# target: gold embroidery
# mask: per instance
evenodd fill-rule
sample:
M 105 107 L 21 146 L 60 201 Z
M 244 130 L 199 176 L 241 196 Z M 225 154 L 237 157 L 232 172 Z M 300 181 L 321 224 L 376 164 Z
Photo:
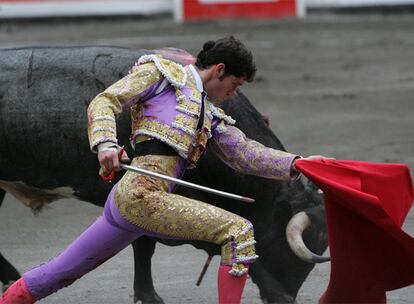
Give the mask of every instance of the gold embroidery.
M 191 154 L 190 161 L 195 164 L 205 149 L 207 141 L 211 136 L 211 121 L 212 117 L 210 105 L 207 101 L 203 127 L 201 134 L 196 134 L 196 128 L 201 107 L 200 92 L 194 88 L 194 83 L 189 80 L 187 84 L 189 90 L 189 94 L 195 101 L 184 95 L 180 89 L 176 87 L 177 113 L 171 126 L 158 121 L 156 117 L 149 118 L 144 116 L 144 105 L 139 102 L 133 92 L 143 91 L 147 83 L 152 83 L 160 79 L 159 65 L 163 67 L 161 73 L 167 72 L 174 76 L 175 66 L 169 64 L 168 60 L 164 60 L 158 57 L 141 57 L 141 64 L 134 66 L 129 75 L 116 83 L 95 99 L 90 108 L 89 127 L 89 134 L 93 148 L 101 142 L 110 141 L 116 143 L 116 123 L 111 118 L 122 111 L 122 107 L 128 102 L 131 106 L 131 121 L 132 135 L 131 142 L 137 136 L 146 136 L 153 137 L 165 142 L 174 148 L 182 157 L 187 158 Z M 184 71 L 179 67 L 176 72 L 180 73 Z
M 138 136 L 136 136 L 135 141 L 135 143 L 139 143 L 142 142 L 153 139 L 149 136 L 141 135 Z
M 172 126 L 167 125 L 151 119 L 145 118 L 142 105 L 137 105 L 131 108 L 132 133 L 133 137 L 139 135 L 151 136 L 167 143 L 177 150 L 182 157 L 187 158 L 189 152 L 192 148 L 193 139 L 197 122 L 197 118 L 190 117 L 184 114 L 177 114 L 172 125 Z M 182 134 L 179 130 L 183 131 L 187 134 Z
M 193 89 L 190 90 L 190 95 L 189 97 L 191 101 L 197 103 L 201 104 L 201 95 L 199 91 L 193 88 Z
M 134 135 L 144 135 L 151 136 L 167 143 L 177 150 L 177 151 L 185 154 L 185 158 L 192 141 L 191 136 L 184 136 L 177 130 L 175 130 L 171 127 L 169 125 L 163 124 L 157 121 L 149 119 L 145 117 L 138 121 L 137 122 L 137 128 Z
M 192 164 L 196 164 L 198 160 L 204 152 L 206 150 L 206 146 L 208 139 L 208 134 L 209 130 L 207 128 L 203 128 L 203 129 L 199 131 L 194 142 L 193 147 L 193 148 L 189 154 L 188 159 Z
M 136 131 L 141 123 L 140 123 L 142 120 L 144 116 L 143 115 L 143 109 L 141 104 L 137 104 L 130 108 L 131 114 L 131 126 L 132 134 L 135 134 Z
M 201 104 L 200 104 L 189 102 L 185 96 L 186 95 L 180 95 L 184 97 L 182 98 L 177 99 L 178 104 L 177 105 L 176 109 L 184 113 L 190 114 L 194 116 L 199 117 L 201 109 Z
M 242 264 L 238 264 L 234 263 L 232 264 L 232 268 L 229 272 L 229 274 L 239 277 L 243 276 L 244 274 L 248 272 L 248 268 L 247 268 Z
M 143 92 L 157 81 L 161 79 L 161 75 L 153 63 L 142 65 L 137 67 L 133 73 L 129 74 L 115 83 L 99 94 L 93 99 L 88 108 L 88 132 L 90 147 L 95 152 L 98 144 L 102 142 L 109 141 L 116 142 L 116 127 L 115 116 L 120 114 L 123 108 L 126 104 L 138 102 L 139 94 Z M 91 130 L 97 130 L 99 129 L 106 130 L 101 132 L 94 132 Z M 99 119 L 103 117 L 108 118 L 104 120 Z
M 210 103 L 208 102 L 206 102 L 206 110 L 205 114 L 204 123 L 203 127 L 208 129 L 208 132 L 210 133 L 212 120 L 213 116 L 212 118 Z M 209 133 L 209 138 L 211 137 L 211 133 L 210 135 Z
M 226 114 L 221 108 L 217 107 L 215 107 L 214 104 L 212 108 L 215 110 L 216 114 L 225 116 Z
M 186 82 L 186 73 L 183 67 L 169 60 L 165 59 L 160 59 L 159 62 L 160 62 L 160 66 L 166 71 L 167 71 L 171 78 L 176 80 L 180 87 L 184 86 Z
M 198 118 L 196 119 L 183 114 L 179 114 L 175 116 L 174 123 L 177 127 L 181 127 L 184 129 L 190 130 L 194 136 Z M 189 133 L 188 131 L 185 132 Z
M 232 241 L 227 243 L 222 246 L 222 259 L 221 263 L 224 264 L 230 265 L 234 263 L 240 263 L 253 260 L 257 258 L 255 252 L 253 228 L 250 223 L 239 230 L 233 230 L 229 232 L 232 237 Z M 238 245 L 245 243 L 245 246 L 240 246 Z
M 204 117 L 204 123 L 202 128 L 197 134 L 195 140 L 194 138 L 193 148 L 189 154 L 188 159 L 191 163 L 195 165 L 203 153 L 205 152 L 208 139 L 211 138 L 211 121 L 209 113 L 210 113 L 210 106 L 208 102 L 206 102 L 206 109 Z
M 232 126 L 226 125 L 222 122 L 223 125 L 216 126 L 216 134 L 214 139 L 213 148 L 220 159 L 233 169 L 239 172 L 263 177 L 276 179 L 291 180 L 291 164 L 296 155 L 286 152 L 269 148 L 256 141 L 247 138 L 245 134 L 237 128 Z
M 222 263 L 236 262 L 231 249 L 233 243 L 237 244 L 246 239 L 252 239 L 253 231 L 249 222 L 241 217 L 220 208 L 189 198 L 166 192 L 170 186 L 169 182 L 128 171 L 117 185 L 115 196 L 115 203 L 123 217 L 133 224 L 143 229 L 169 237 L 207 241 L 223 246 Z M 160 156 L 148 155 L 132 159 L 132 165 L 166 175 L 175 176 L 179 164 L 178 157 L 172 156 Z M 239 256 L 248 255 L 254 260 L 254 245 L 240 252 Z
M 231 125 L 235 124 L 235 120 L 231 118 L 231 116 L 226 115 L 224 111 L 220 108 L 216 107 L 212 104 L 210 102 L 211 111 L 212 115 L 220 119 L 225 121 L 226 123 Z
M 149 62 L 153 62 L 157 68 L 168 81 L 174 86 L 178 88 L 182 88 L 186 84 L 187 80 L 187 74 L 184 68 L 180 65 L 172 61 L 163 58 L 159 55 L 142 55 L 139 59 L 135 66 Z

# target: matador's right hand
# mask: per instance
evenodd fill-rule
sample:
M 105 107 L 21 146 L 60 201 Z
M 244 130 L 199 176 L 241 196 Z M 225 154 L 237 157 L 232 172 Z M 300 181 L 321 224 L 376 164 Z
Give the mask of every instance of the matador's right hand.
M 110 175 L 114 171 L 121 171 L 120 162 L 129 162 L 130 160 L 123 148 L 117 145 L 112 146 L 106 147 L 99 149 L 98 156 L 98 160 L 100 165 L 100 169 L 99 174 L 102 176 L 106 176 Z M 125 153 L 121 153 L 122 150 Z

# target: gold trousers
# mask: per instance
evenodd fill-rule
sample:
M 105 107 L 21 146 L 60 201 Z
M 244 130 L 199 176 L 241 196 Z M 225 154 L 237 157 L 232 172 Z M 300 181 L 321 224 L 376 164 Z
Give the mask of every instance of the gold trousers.
M 238 270 L 243 270 L 242 263 L 251 263 L 257 258 L 254 247 L 255 242 L 252 224 L 248 220 L 225 210 L 203 202 L 178 195 L 170 193 L 171 186 L 169 182 L 128 171 L 117 185 L 115 196 L 115 203 L 122 216 L 131 223 L 142 229 L 158 235 L 162 238 L 172 238 L 207 241 L 222 246 L 221 263 L 227 265 L 232 265 L 236 275 Z M 133 158 L 132 165 L 166 175 L 180 178 L 184 169 L 182 158 L 175 156 L 162 156 L 148 155 Z

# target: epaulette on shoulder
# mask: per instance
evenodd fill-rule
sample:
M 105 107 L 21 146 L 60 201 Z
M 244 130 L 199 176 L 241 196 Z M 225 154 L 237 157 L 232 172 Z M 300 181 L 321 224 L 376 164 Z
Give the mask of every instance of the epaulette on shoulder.
M 187 74 L 184 67 L 170 60 L 161 57 L 157 55 L 143 55 L 138 60 L 137 64 L 143 64 L 149 62 L 153 62 L 157 68 L 161 73 L 174 87 L 179 88 L 183 88 L 187 81 Z
M 231 116 L 227 115 L 226 114 L 221 108 L 215 107 L 215 106 L 211 104 L 210 107 L 211 107 L 211 111 L 212 115 L 224 121 L 228 124 L 232 125 L 236 122 Z

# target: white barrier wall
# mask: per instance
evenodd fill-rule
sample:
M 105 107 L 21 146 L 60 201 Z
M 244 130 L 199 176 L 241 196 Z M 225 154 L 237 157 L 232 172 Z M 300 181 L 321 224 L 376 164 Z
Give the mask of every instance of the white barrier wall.
M 346 7 L 351 7 L 372 6 L 385 6 L 390 5 L 388 6 L 407 5 L 414 5 L 414 0 L 306 0 L 306 8 L 327 8 L 331 7 L 335 8 Z
M 294 9 L 297 17 L 305 17 L 307 8 L 351 7 L 385 5 L 414 5 L 414 0 L 255 0 L 152 0 L 42 0 L 0 0 L 0 19 L 9 18 L 55 17 L 64 16 L 92 16 L 115 15 L 146 15 L 162 13 L 174 13 L 176 20 L 187 20 L 184 15 L 185 5 L 189 4 L 192 8 L 198 2 L 202 4 L 211 6 L 215 3 L 219 8 L 218 12 L 225 18 L 229 17 L 223 13 L 231 3 L 235 8 L 244 6 L 248 8 L 244 11 L 236 10 L 238 15 L 243 18 L 255 11 L 248 7 L 249 3 L 256 3 L 257 7 L 269 5 L 273 2 L 277 3 L 278 8 L 276 13 L 267 13 L 267 15 L 277 17 L 290 16 L 295 15 Z M 257 17 L 265 14 L 256 9 L 259 13 Z M 197 12 L 197 8 L 189 9 Z M 295 3 L 293 6 L 288 3 Z M 224 10 L 219 6 L 223 6 Z
M 305 8 L 304 4 L 306 0 L 118 0 L 10 0 L 0 0 L 0 18 L 21 18 L 44 17 L 69 16 L 91 16 L 114 15 L 144 15 L 173 12 L 176 20 L 199 19 L 212 19 L 216 18 L 271 17 L 300 16 L 304 15 Z
M 122 15 L 131 15 L 135 14 L 140 15 L 147 15 L 161 13 L 173 12 L 173 0 L 82 0 L 0 0 L 0 18 L 19 18 L 42 17 L 71 16 L 83 16 Z

